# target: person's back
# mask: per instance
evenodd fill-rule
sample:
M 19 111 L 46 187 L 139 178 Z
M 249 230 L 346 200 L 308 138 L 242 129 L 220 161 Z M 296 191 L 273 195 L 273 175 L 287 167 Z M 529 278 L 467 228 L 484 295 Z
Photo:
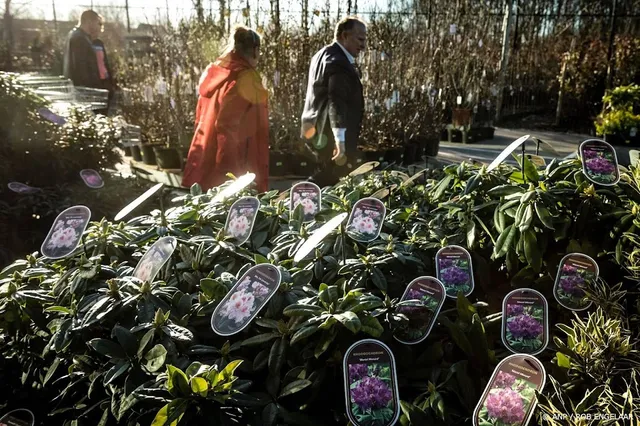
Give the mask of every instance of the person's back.
M 102 88 L 97 59 L 93 45 L 93 39 L 97 38 L 102 28 L 102 19 L 96 12 L 90 11 L 84 11 L 81 17 L 80 25 L 72 30 L 69 34 L 66 42 L 63 66 L 63 75 L 71 80 L 75 86 L 98 88 Z

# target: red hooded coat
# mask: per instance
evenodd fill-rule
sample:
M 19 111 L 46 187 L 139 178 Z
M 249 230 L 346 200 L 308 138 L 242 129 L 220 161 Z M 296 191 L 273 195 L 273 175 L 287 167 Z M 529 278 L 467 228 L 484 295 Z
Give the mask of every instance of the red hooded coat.
M 256 174 L 256 182 L 259 192 L 268 191 L 269 159 L 269 139 L 267 100 L 267 92 L 262 85 L 259 73 L 238 55 L 232 53 L 228 57 L 210 65 L 204 73 L 199 86 L 199 98 L 196 111 L 195 133 L 190 148 L 183 175 L 182 186 L 189 187 L 195 183 L 199 183 L 204 191 L 228 181 L 226 173 L 233 173 L 236 177 L 251 172 Z

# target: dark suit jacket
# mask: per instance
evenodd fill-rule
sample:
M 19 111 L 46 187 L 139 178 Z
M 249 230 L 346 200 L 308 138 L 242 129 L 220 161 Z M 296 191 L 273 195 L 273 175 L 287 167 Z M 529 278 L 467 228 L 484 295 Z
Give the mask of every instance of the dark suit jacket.
M 332 134 L 332 128 L 345 128 L 345 145 L 348 157 L 354 155 L 357 151 L 358 140 L 363 114 L 364 102 L 360 78 L 356 69 L 349 61 L 343 50 L 336 42 L 331 45 L 326 46 L 316 53 L 312 58 L 309 71 L 307 91 L 302 119 L 302 133 L 304 138 L 305 125 L 315 126 L 316 132 L 312 140 L 324 134 L 328 137 L 331 152 L 335 143 Z M 327 124 L 327 115 L 330 119 Z
M 88 34 L 79 28 L 75 28 L 69 33 L 66 44 L 64 55 L 63 72 L 65 77 L 71 79 L 75 86 L 79 86 L 95 88 L 103 88 L 103 82 L 101 82 L 96 57 L 91 40 Z

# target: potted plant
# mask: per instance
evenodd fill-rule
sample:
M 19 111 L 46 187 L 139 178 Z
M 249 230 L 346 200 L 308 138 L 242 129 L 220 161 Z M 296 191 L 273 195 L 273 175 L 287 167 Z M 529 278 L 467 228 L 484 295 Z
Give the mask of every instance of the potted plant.
M 640 129 L 640 86 L 636 84 L 626 86 L 620 86 L 607 93 L 603 98 L 604 107 L 602 113 L 597 116 L 595 123 L 596 133 L 604 137 L 607 142 L 620 145 L 625 144 L 636 146 L 639 144 L 638 137 L 638 129 Z

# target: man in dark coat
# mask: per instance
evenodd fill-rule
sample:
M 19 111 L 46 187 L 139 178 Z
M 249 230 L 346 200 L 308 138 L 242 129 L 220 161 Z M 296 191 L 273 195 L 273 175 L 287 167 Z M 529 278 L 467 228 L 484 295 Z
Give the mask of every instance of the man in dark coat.
M 314 154 L 320 163 L 320 171 L 312 178 L 320 187 L 334 184 L 354 167 L 358 153 L 358 140 L 363 115 L 364 103 L 360 74 L 355 65 L 355 59 L 366 47 L 366 25 L 358 18 L 348 17 L 340 21 L 336 27 L 334 43 L 324 47 L 313 56 L 310 66 L 304 110 L 302 116 L 302 137 L 308 147 Z

